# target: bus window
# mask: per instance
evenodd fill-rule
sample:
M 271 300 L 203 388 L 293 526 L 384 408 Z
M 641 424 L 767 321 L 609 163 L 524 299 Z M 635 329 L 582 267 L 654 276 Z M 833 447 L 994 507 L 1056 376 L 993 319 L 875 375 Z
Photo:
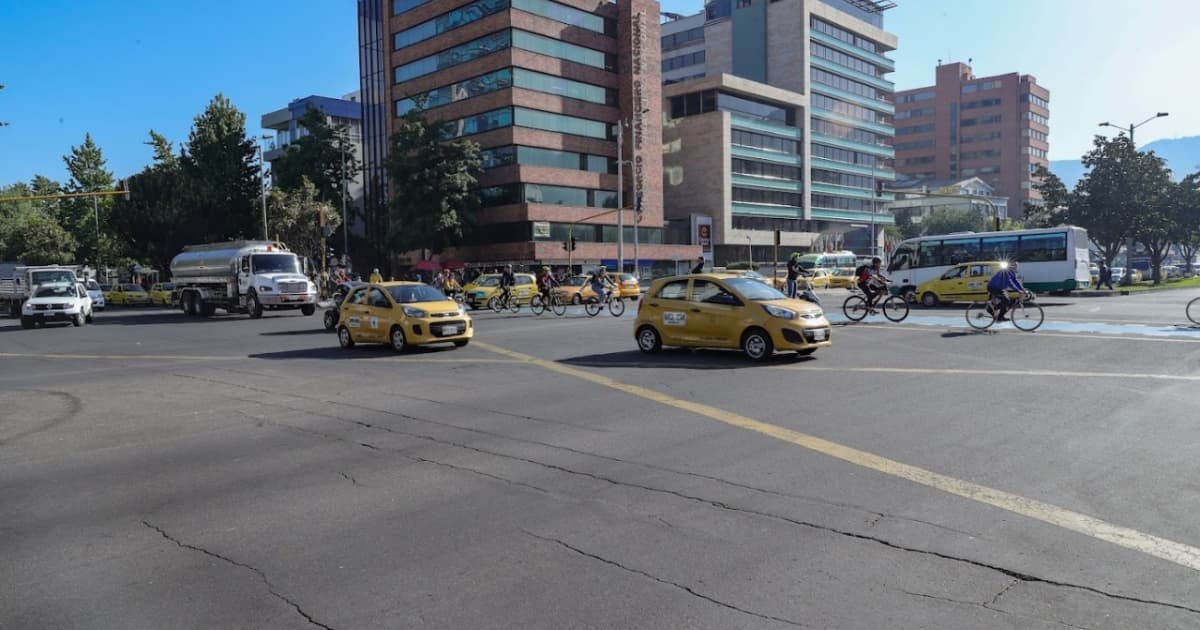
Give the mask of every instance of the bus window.
M 888 268 L 888 272 L 908 270 L 914 266 L 912 259 L 913 249 L 909 246 L 905 245 L 897 248 L 896 252 L 893 255 Z
M 1020 253 L 1018 258 L 1020 262 L 1042 262 L 1066 260 L 1066 233 L 1056 234 L 1036 234 L 1022 236 L 1020 240 Z
M 943 264 L 956 264 L 979 260 L 979 247 L 980 239 L 976 238 L 969 239 L 947 239 L 943 241 L 942 248 Z
M 1015 259 L 1018 253 L 1018 245 L 1019 241 L 1018 236 L 997 236 L 984 238 L 982 242 L 982 258 L 990 260 L 1006 261 Z
M 919 244 L 919 249 L 918 258 L 921 267 L 940 266 L 944 264 L 949 264 L 942 261 L 942 245 L 941 241 L 924 241 Z

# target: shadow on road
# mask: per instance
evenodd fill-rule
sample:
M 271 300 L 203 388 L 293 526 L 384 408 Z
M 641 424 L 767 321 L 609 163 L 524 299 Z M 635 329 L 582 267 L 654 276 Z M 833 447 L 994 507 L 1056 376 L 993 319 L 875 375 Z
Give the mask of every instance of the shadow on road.
M 387 344 L 360 344 L 351 349 L 343 349 L 337 343 L 333 335 L 330 335 L 331 345 L 312 348 L 306 348 L 282 351 L 250 354 L 248 358 L 272 360 L 307 359 L 339 360 L 354 359 L 366 360 L 379 358 L 416 357 L 441 354 L 455 350 L 453 345 L 422 346 L 410 349 L 403 353 L 396 353 Z
M 334 336 L 334 331 L 326 331 L 323 326 L 318 328 L 295 330 L 273 331 L 263 332 L 259 334 L 262 336 L 289 336 L 312 335 L 317 334 Z
M 171 310 L 156 310 L 147 312 L 126 311 L 106 312 L 95 317 L 93 325 L 103 326 L 122 325 L 132 325 L 141 326 L 146 325 L 204 323 L 208 322 L 253 321 L 246 314 L 220 314 L 207 317 L 190 317 L 179 311 Z M 264 315 L 263 319 L 283 317 L 303 317 L 297 314 L 287 313 L 273 313 L 269 312 Z M 320 322 L 314 318 L 314 325 L 319 326 Z
M 952 338 L 985 335 L 992 335 L 997 334 L 998 331 L 989 328 L 985 330 L 968 330 L 964 329 L 956 330 L 950 330 L 942 333 L 941 337 L 946 338 Z
M 812 356 L 802 357 L 793 353 L 777 354 L 766 360 L 759 362 L 752 362 L 736 350 L 667 349 L 656 355 L 648 355 L 636 350 L 574 357 L 559 360 L 559 362 L 569 365 L 598 368 L 659 368 L 701 370 L 722 370 L 766 367 L 778 365 L 791 365 L 812 360 Z

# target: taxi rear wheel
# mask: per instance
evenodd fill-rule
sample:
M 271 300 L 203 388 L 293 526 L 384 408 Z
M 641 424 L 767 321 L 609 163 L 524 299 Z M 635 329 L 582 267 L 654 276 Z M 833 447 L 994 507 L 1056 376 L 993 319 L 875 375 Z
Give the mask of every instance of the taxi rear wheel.
M 661 335 L 651 326 L 647 325 L 642 327 L 638 331 L 637 340 L 639 348 L 643 353 L 652 354 L 661 351 L 662 345 Z
M 745 355 L 750 359 L 756 361 L 760 361 L 769 357 L 773 352 L 773 343 L 769 334 L 764 330 L 760 328 L 753 328 L 748 330 L 743 334 L 742 341 L 742 349 Z
M 340 346 L 344 349 L 349 349 L 354 347 L 355 343 L 348 328 L 343 326 L 338 329 L 338 337 Z
M 937 306 L 939 302 L 937 296 L 933 293 L 929 291 L 923 293 L 921 297 L 921 302 L 923 306 L 928 307 L 932 307 Z
M 393 326 L 390 331 L 389 335 L 390 345 L 395 352 L 403 352 L 407 350 L 408 345 L 403 331 L 400 326 Z

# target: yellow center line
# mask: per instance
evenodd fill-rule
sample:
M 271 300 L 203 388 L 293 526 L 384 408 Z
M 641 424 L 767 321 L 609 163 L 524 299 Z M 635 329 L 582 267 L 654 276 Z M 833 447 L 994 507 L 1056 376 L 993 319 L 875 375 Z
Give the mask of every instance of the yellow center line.
M 757 420 L 707 405 L 677 398 L 644 387 L 619 382 L 604 376 L 481 342 L 475 341 L 478 347 L 561 374 L 601 385 L 608 388 L 696 414 L 732 426 L 751 431 L 802 447 L 861 467 L 909 481 L 1004 510 L 1162 559 L 1200 572 L 1200 548 L 1173 541 L 1050 504 L 931 471 L 801 432 Z
M 805 371 L 863 373 L 928 374 L 999 376 L 1014 376 L 1098 378 L 1135 379 L 1177 381 L 1200 381 L 1200 375 L 1189 375 L 1098 372 L 1032 370 L 986 369 L 920 368 L 856 367 L 839 367 L 796 365 L 780 365 L 778 366 L 766 366 L 770 369 Z

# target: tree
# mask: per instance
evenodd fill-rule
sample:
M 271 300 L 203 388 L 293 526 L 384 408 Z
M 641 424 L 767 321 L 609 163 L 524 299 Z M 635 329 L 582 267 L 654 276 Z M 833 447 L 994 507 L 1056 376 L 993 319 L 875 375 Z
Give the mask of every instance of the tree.
M 130 192 L 130 199 L 117 198 L 111 221 L 113 231 L 127 246 L 129 255 L 156 269 L 166 269 L 170 261 L 185 245 L 197 242 L 186 226 L 198 222 L 188 220 L 187 216 L 192 209 L 201 208 L 198 203 L 188 197 L 192 190 L 185 177 L 178 157 L 174 154 L 171 143 L 164 137 L 151 130 L 148 145 L 153 146 L 155 162 L 127 180 Z
M 1126 136 L 1118 136 L 1111 139 L 1095 136 L 1092 149 L 1082 157 L 1082 163 L 1089 170 L 1077 183 L 1068 200 L 1068 217 L 1071 223 L 1087 230 L 1090 239 L 1096 246 L 1107 265 L 1111 267 L 1114 259 L 1133 232 L 1135 214 L 1138 210 L 1126 183 L 1138 160 L 1136 149 Z
M 58 223 L 54 217 L 40 213 L 35 210 L 24 209 L 4 218 L 5 227 L 0 228 L 0 244 L 4 249 L 3 258 L 11 260 L 19 260 L 28 265 L 61 264 L 69 264 L 74 261 L 77 247 L 76 239 Z
M 1039 165 L 1037 169 L 1031 176 L 1038 181 L 1032 186 L 1042 197 L 1042 204 L 1025 203 L 1024 210 L 1025 223 L 1032 227 L 1038 228 L 1047 227 L 1054 227 L 1066 223 L 1069 192 L 1062 180 L 1043 165 Z
M 1138 152 L 1134 168 L 1128 170 L 1126 184 L 1136 210 L 1131 232 L 1134 238 L 1145 246 L 1150 256 L 1153 284 L 1160 284 L 1162 262 L 1170 250 L 1173 239 L 1178 233 L 1176 223 L 1177 215 L 1173 206 L 1174 184 L 1164 159 L 1151 152 Z
M 426 123 L 418 107 L 398 119 L 396 132 L 392 135 L 387 170 L 396 192 L 390 203 L 387 243 L 394 251 L 428 250 L 435 253 L 460 242 L 479 204 L 479 196 L 475 188 L 481 164 L 479 146 L 472 141 L 448 141 L 445 124 Z
M 196 116 L 180 161 L 183 175 L 189 188 L 185 197 L 188 202 L 180 229 L 195 242 L 214 242 L 251 236 L 259 214 L 256 210 L 261 188 L 255 144 L 246 135 L 246 116 L 219 93 L 209 103 L 204 112 Z
M 274 188 L 268 198 L 268 219 L 271 229 L 292 251 L 314 260 L 319 258 L 322 234 L 321 227 L 321 217 L 324 213 L 324 224 L 330 233 L 337 228 L 341 221 L 340 215 L 334 211 L 332 205 L 319 199 L 315 185 L 305 178 L 298 188 L 290 190 Z
M 921 221 L 926 234 L 945 234 L 970 231 L 977 232 L 989 230 L 989 220 L 974 208 L 952 207 L 940 207 L 935 209 Z
M 1172 206 L 1175 217 L 1175 231 L 1172 239 L 1175 243 L 1180 253 L 1186 259 L 1186 271 L 1190 276 L 1193 272 L 1193 259 L 1200 251 L 1200 171 L 1185 176 L 1173 190 Z
M 80 197 L 65 200 L 60 204 L 61 210 L 57 221 L 78 240 L 80 254 L 90 260 L 93 265 L 102 260 L 113 261 L 119 254 L 116 240 L 109 235 L 106 240 L 100 236 L 108 225 L 113 203 L 110 197 Z M 62 156 L 70 177 L 63 190 L 69 193 L 79 193 L 111 191 L 115 185 L 112 172 L 106 169 L 106 163 L 101 150 L 88 132 L 81 145 L 71 147 L 70 154 Z
M 903 240 L 917 237 L 923 234 L 923 230 L 922 224 L 913 222 L 911 214 L 913 210 L 906 208 L 895 211 L 895 224 L 896 234 L 899 240 Z
M 315 188 L 320 199 L 331 202 L 340 197 L 344 183 L 354 179 L 362 169 L 349 143 L 349 128 L 343 124 L 331 126 L 321 111 L 310 108 L 296 121 L 308 133 L 287 145 L 282 155 L 272 163 L 272 186 L 294 191 L 303 186 L 303 180 L 308 179 Z

